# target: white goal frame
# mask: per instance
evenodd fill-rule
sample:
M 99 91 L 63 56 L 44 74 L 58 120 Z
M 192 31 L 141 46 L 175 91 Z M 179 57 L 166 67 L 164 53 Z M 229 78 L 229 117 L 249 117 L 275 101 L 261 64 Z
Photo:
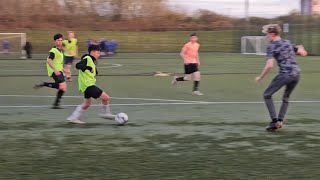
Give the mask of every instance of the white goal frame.
M 26 43 L 26 33 L 0 33 L 0 35 L 6 35 L 5 38 L 0 37 L 0 43 L 3 39 L 18 38 L 20 37 L 20 45 L 21 55 L 24 55 L 25 53 L 23 46 L 24 47 Z
M 249 54 L 262 55 L 266 55 L 266 48 L 268 44 L 268 43 L 265 36 L 244 36 L 242 37 L 241 38 L 241 53 L 244 54 Z M 248 44 L 247 44 L 250 39 L 255 41 L 254 45 L 252 42 L 251 46 L 253 47 L 254 52 L 248 52 L 247 49 Z

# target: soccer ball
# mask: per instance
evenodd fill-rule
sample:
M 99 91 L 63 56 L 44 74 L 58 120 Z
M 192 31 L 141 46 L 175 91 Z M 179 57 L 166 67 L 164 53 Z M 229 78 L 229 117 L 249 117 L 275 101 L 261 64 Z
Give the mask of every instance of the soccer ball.
M 116 115 L 115 120 L 118 125 L 123 125 L 127 123 L 128 122 L 128 118 L 127 114 L 126 114 L 122 112 L 117 114 Z

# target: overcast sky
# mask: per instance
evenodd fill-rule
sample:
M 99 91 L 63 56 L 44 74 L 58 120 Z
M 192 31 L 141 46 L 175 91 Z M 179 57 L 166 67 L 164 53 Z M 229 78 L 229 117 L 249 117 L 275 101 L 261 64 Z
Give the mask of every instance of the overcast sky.
M 181 7 L 185 9 L 189 13 L 196 11 L 198 9 L 206 9 L 214 11 L 218 13 L 224 14 L 226 15 L 240 17 L 244 17 L 245 11 L 244 5 L 246 0 L 168 0 L 171 7 Z M 249 0 L 249 12 L 250 16 L 268 17 L 268 18 L 286 14 L 293 10 L 297 10 L 300 11 L 300 0 Z

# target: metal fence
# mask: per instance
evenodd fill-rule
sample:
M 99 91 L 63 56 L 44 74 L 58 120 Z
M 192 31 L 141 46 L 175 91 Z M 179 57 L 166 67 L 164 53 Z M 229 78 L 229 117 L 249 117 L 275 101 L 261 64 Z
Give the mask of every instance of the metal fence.
M 308 51 L 310 56 L 311 55 L 320 55 L 320 24 L 289 24 L 288 31 L 286 31 L 282 32 L 282 38 L 290 40 L 293 44 L 303 44 Z M 264 35 L 261 33 L 261 29 L 262 25 L 258 25 L 252 26 L 246 26 L 235 28 L 239 30 L 234 31 L 236 35 L 234 37 L 234 44 L 237 45 L 233 47 L 235 52 L 240 52 L 239 46 L 237 46 L 240 42 L 240 38 L 243 36 L 259 36 Z
M 103 39 L 110 40 L 115 40 L 120 44 L 116 51 L 119 53 L 125 52 L 144 53 L 176 53 L 180 51 L 183 44 L 188 41 L 188 37 L 191 31 L 184 31 L 144 32 L 106 31 L 80 31 L 75 33 L 79 41 L 79 47 L 81 52 L 86 52 L 86 41 L 89 39 L 94 39 L 99 40 Z M 200 38 L 201 48 L 202 52 L 241 53 L 241 37 L 246 36 L 263 36 L 261 29 L 262 25 L 249 25 L 247 26 L 237 26 L 229 30 L 221 31 L 197 31 Z M 308 51 L 310 55 L 320 55 L 320 24 L 290 24 L 288 32 L 283 32 L 282 37 L 289 40 L 295 44 L 303 44 Z M 33 46 L 33 54 L 46 54 L 53 45 L 52 35 L 59 31 L 27 31 L 27 41 L 31 42 Z M 0 53 L 0 59 L 13 59 L 18 57 L 10 57 L 10 55 L 4 55 Z M 33 57 L 40 57 L 36 55 Z

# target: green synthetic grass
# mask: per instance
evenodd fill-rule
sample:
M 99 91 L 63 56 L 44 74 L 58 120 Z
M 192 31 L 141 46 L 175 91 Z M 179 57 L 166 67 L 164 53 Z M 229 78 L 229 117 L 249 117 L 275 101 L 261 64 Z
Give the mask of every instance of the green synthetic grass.
M 15 60 L 1 61 L 3 67 L 0 76 L 1 87 L 0 95 L 25 95 L 23 96 L 0 96 L 0 139 L 0 179 L 148 179 L 224 179 L 316 179 L 320 176 L 318 157 L 320 148 L 319 131 L 320 102 L 303 102 L 291 104 L 284 128 L 275 133 L 265 132 L 264 128 L 269 121 L 267 112 L 262 101 L 262 93 L 276 72 L 276 67 L 261 84 L 256 84 L 253 79 L 261 70 L 264 64 L 264 56 L 245 56 L 238 54 L 201 53 L 202 73 L 201 90 L 205 95 L 200 97 L 191 96 L 192 82 L 185 82 L 171 88 L 170 82 L 172 77 L 156 77 L 152 75 L 157 71 L 178 74 L 183 72 L 180 57 L 175 54 L 120 54 L 112 59 L 102 59 L 98 65 L 99 76 L 97 85 L 110 94 L 113 112 L 126 112 L 129 116 L 129 123 L 125 126 L 116 126 L 114 122 L 98 118 L 100 101 L 94 101 L 95 106 L 90 108 L 83 116 L 86 125 L 68 125 L 64 120 L 76 108 L 68 106 L 61 110 L 52 110 L 47 107 L 13 107 L 17 106 L 50 106 L 54 99 L 55 90 L 43 89 L 36 91 L 31 88 L 34 83 L 50 79 L 45 76 L 45 61 L 34 60 L 20 61 Z M 307 57 L 298 59 L 302 70 L 301 82 L 291 96 L 293 101 L 320 101 L 318 77 L 320 63 L 316 57 Z M 77 91 L 76 75 L 74 81 L 68 84 L 67 96 L 81 96 L 63 98 L 63 105 L 80 105 L 82 94 Z M 276 101 L 281 100 L 281 91 L 273 97 Z M 228 104 L 216 104 L 212 102 L 232 102 Z M 109 68 L 115 64 L 121 64 L 121 67 Z M 241 102 L 257 102 L 253 104 L 241 104 Z M 40 97 L 26 96 L 33 95 Z

